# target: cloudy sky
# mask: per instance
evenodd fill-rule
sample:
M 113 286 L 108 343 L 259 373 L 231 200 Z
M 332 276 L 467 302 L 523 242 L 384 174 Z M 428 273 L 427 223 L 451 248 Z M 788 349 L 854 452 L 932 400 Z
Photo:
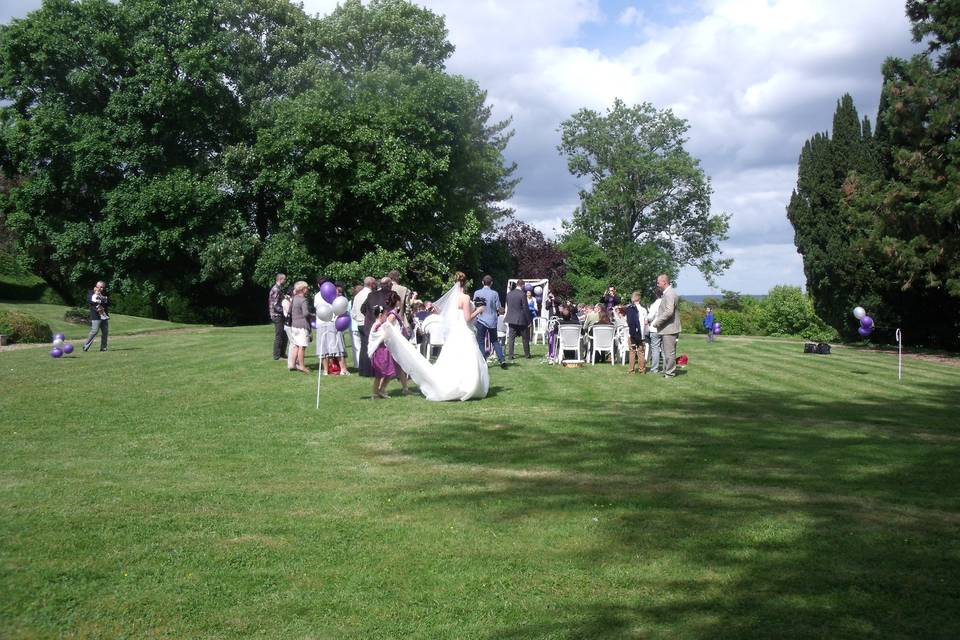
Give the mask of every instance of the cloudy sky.
M 522 180 L 511 203 L 520 218 L 551 234 L 576 206 L 578 187 L 557 152 L 559 122 L 583 106 L 603 110 L 618 96 L 629 103 L 648 101 L 661 108 L 669 107 L 690 122 L 689 149 L 702 163 L 714 186 L 713 208 L 732 214 L 730 237 L 722 249 L 736 263 L 718 282 L 721 288 L 761 294 L 777 283 L 804 285 L 801 261 L 792 243 L 793 234 L 784 211 L 796 178 L 796 163 L 803 141 L 819 130 L 828 130 L 837 98 L 849 91 L 861 113 L 876 118 L 883 60 L 889 55 L 906 56 L 918 50 L 910 40 L 903 0 L 564 0 L 421 0 L 420 4 L 446 16 L 450 38 L 457 48 L 448 69 L 477 80 L 488 92 L 497 117 L 512 116 L 516 134 L 506 152 L 509 160 L 517 162 Z M 39 0 L 7 0 L 0 9 L 0 21 L 22 16 L 40 5 Z M 711 292 L 698 273 L 684 269 L 677 286 L 688 294 Z M 304 0 L 307 12 L 324 14 L 337 5 L 336 0 Z

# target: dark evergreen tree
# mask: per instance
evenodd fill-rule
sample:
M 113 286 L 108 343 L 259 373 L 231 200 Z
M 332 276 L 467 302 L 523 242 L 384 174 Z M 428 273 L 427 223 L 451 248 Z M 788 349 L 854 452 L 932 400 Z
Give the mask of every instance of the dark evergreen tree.
M 799 162 L 798 182 L 787 209 L 787 215 L 795 230 L 795 243 L 803 258 L 808 290 L 812 297 L 818 315 L 841 334 L 851 338 L 855 336 L 856 324 L 850 322 L 850 310 L 857 304 L 876 308 L 880 301 L 876 293 L 877 270 L 864 254 L 862 247 L 870 231 L 844 203 L 845 199 L 857 196 L 860 189 L 879 177 L 875 146 L 869 121 L 860 119 L 851 97 L 848 93 L 838 101 L 833 120 L 833 134 L 818 133 L 804 145 Z

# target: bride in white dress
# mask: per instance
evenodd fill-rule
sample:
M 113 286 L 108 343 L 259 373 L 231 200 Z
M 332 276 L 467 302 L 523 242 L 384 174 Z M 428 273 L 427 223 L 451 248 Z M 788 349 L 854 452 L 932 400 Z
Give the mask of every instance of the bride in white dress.
M 382 328 L 382 336 L 371 336 L 370 351 L 375 349 L 374 343 L 384 342 L 395 360 L 418 385 L 420 390 L 429 401 L 465 400 L 486 397 L 489 386 L 489 375 L 485 358 L 478 347 L 473 326 L 474 319 L 479 313 L 468 296 L 462 292 L 467 277 L 461 271 L 454 274 L 454 286 L 434 304 L 441 316 L 444 344 L 437 359 L 432 365 L 392 322 L 386 322 Z

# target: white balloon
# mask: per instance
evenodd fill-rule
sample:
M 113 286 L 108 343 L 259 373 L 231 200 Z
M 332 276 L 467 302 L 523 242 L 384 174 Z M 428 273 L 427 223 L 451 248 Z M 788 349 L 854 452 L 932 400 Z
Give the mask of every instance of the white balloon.
M 342 315 L 346 313 L 348 308 L 348 301 L 346 297 L 342 296 L 337 296 L 331 304 L 334 314 L 338 316 Z
M 58 338 L 54 340 L 53 339 L 52 346 L 56 348 L 61 348 L 64 343 L 64 341 Z
M 857 320 L 863 319 L 866 315 L 866 310 L 862 307 L 858 306 L 853 309 L 853 314 Z
M 323 302 L 316 307 L 317 319 L 324 322 L 328 322 L 332 320 L 334 316 L 334 311 L 332 305 L 325 302 Z
M 536 295 L 542 295 L 543 291 L 543 290 L 542 286 L 536 286 L 534 289 L 535 296 Z

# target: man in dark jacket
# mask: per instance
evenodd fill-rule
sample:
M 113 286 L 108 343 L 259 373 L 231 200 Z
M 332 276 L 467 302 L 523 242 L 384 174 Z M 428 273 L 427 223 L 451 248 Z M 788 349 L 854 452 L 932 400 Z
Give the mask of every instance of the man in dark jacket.
M 275 279 L 275 283 L 269 292 L 268 301 L 268 308 L 269 316 L 275 328 L 275 334 L 273 346 L 273 360 L 279 360 L 286 357 L 287 341 L 282 304 L 284 297 L 283 286 L 286 280 L 285 274 L 278 273 Z
M 509 345 L 508 352 L 510 360 L 514 360 L 514 349 L 516 336 L 521 335 L 525 359 L 530 359 L 530 338 L 527 330 L 531 322 L 531 316 L 524 289 L 524 280 L 519 280 L 511 291 L 507 295 L 505 320 L 508 325 L 508 341 Z
M 629 363 L 629 373 L 645 373 L 644 338 L 644 326 L 646 322 L 646 310 L 640 306 L 640 293 L 635 291 L 631 297 L 631 303 L 626 306 L 625 313 L 628 325 L 629 343 L 628 347 Z

